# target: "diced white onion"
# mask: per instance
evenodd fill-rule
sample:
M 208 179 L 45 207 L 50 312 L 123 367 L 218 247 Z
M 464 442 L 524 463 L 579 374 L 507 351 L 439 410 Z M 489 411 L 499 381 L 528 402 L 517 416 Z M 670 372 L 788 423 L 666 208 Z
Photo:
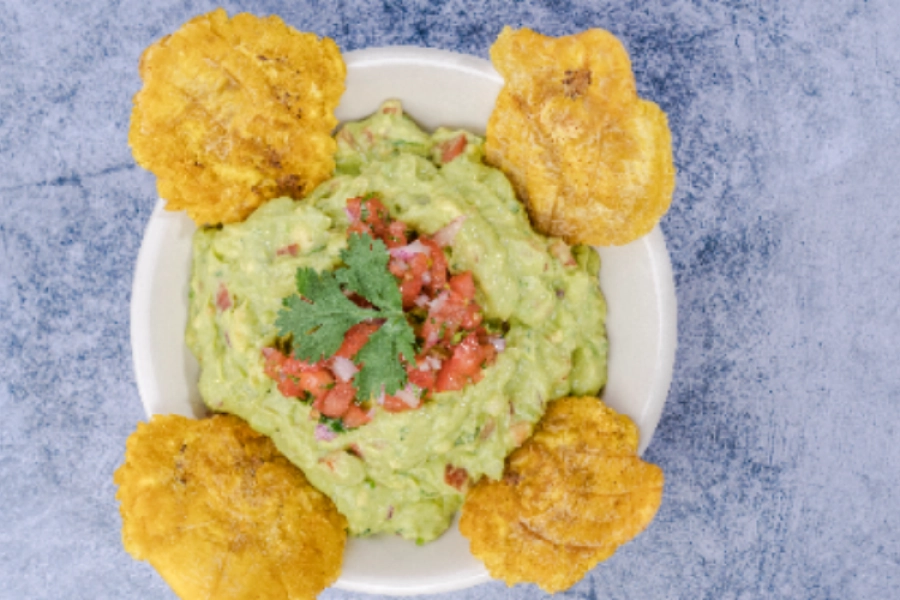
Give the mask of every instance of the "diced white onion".
M 454 219 L 447 225 L 435 233 L 432 237 L 441 247 L 451 246 L 457 234 L 461 228 L 467 216 L 463 215 Z
M 337 378 L 344 382 L 350 381 L 358 371 L 358 367 L 350 359 L 336 355 L 332 360 L 332 369 Z
M 501 336 L 490 336 L 489 340 L 497 352 L 503 352 L 506 347 L 506 343 L 505 339 Z
M 394 396 L 412 408 L 414 408 L 418 406 L 420 402 L 416 387 L 409 383 L 405 388 L 401 389 L 394 393 Z
M 430 249 L 417 239 L 411 243 L 403 246 L 396 247 L 389 249 L 389 253 L 393 257 L 399 258 L 403 260 L 408 260 L 417 254 L 430 254 Z
M 447 301 L 449 297 L 449 293 L 446 291 L 442 291 L 435 299 L 431 301 L 429 308 L 431 313 L 435 314 L 440 311 L 440 310 Z

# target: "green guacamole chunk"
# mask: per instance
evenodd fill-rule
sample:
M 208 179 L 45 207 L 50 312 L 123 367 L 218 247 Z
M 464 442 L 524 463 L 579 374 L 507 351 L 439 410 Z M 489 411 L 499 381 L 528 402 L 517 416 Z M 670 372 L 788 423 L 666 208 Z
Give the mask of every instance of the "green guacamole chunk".
M 310 481 L 330 497 L 348 520 L 351 534 L 396 533 L 410 540 L 431 541 L 446 529 L 464 497 L 465 488 L 451 474 L 468 473 L 468 481 L 502 476 L 505 457 L 528 437 L 550 400 L 564 395 L 597 395 L 606 379 L 605 303 L 597 284 L 599 258 L 591 247 L 569 247 L 561 241 L 535 233 L 504 174 L 483 164 L 483 139 L 468 132 L 440 128 L 430 136 L 406 116 L 397 101 L 388 101 L 368 119 L 346 124 L 338 134 L 337 173 L 301 202 L 282 197 L 264 204 L 242 223 L 198 230 L 194 237 L 187 344 L 201 365 L 199 391 L 211 410 L 236 414 L 273 439 L 281 451 L 304 471 Z M 461 390 L 436 393 L 420 409 L 392 414 L 375 405 L 370 423 L 330 436 L 315 435 L 318 422 L 309 403 L 283 396 L 266 372 L 263 350 L 277 343 L 276 319 L 284 298 L 296 292 L 295 275 L 299 267 L 330 271 L 340 265 L 340 251 L 348 246 L 346 199 L 376 193 L 394 218 L 429 236 L 455 222 L 452 244 L 444 250 L 451 272 L 471 271 L 486 321 L 506 324 L 503 347 L 480 381 Z

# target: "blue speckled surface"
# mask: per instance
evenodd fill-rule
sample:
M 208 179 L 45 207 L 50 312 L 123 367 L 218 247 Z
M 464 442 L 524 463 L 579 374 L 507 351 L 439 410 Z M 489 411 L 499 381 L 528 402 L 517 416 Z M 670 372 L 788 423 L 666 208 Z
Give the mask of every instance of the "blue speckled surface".
M 679 176 L 674 205 L 662 224 L 670 243 L 679 303 L 679 347 L 672 390 L 648 457 L 668 473 L 664 504 L 651 528 L 565 594 L 564 598 L 786 598 L 900 598 L 900 394 L 898 286 L 900 279 L 900 207 L 896 191 L 900 139 L 900 5 L 889 0 L 812 2 L 663 0 L 643 2 L 522 0 L 514 2 L 308 1 L 224 4 L 228 10 L 281 14 L 289 24 L 335 38 L 345 50 L 392 44 L 415 44 L 485 55 L 503 23 L 559 35 L 598 25 L 619 35 L 631 52 L 641 94 L 659 102 L 670 116 Z M 122 2 L 111 0 L 28 3 L 0 1 L 0 574 L 0 597 L 14 599 L 173 598 L 153 570 L 123 552 L 111 474 L 122 458 L 125 439 L 143 415 L 131 368 L 128 307 L 133 268 L 145 224 L 155 201 L 154 177 L 134 165 L 126 142 L 131 96 L 140 87 L 136 67 L 141 49 L 192 16 L 215 6 L 206 2 Z M 493 583 L 439 598 L 475 600 L 543 597 L 535 587 Z M 330 589 L 322 597 L 345 600 L 359 596 Z

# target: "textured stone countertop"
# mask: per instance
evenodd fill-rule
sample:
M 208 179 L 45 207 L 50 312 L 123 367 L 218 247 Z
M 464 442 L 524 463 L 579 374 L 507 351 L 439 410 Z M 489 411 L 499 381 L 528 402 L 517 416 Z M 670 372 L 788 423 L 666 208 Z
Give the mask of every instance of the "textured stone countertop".
M 597 26 L 613 31 L 630 50 L 640 94 L 659 103 L 669 115 L 679 178 L 673 206 L 662 222 L 672 260 L 678 304 L 679 342 L 671 391 L 646 459 L 663 466 L 668 479 L 662 508 L 649 529 L 565 594 L 565 598 L 785 598 L 884 599 L 900 597 L 900 313 L 900 200 L 900 4 L 886 0 L 826 0 L 815 2 L 536 0 L 475 2 L 418 0 L 300 0 L 293 2 L 227 2 L 226 10 L 281 15 L 290 25 L 334 38 L 344 50 L 399 44 L 444 48 L 484 57 L 502 25 L 529 26 L 554 36 Z M 140 86 L 136 64 L 143 48 L 214 4 L 206 2 L 141 2 L 102 0 L 43 2 L 0 1 L 0 567 L 0 597 L 12 599 L 174 598 L 152 567 L 131 559 L 122 548 L 112 472 L 122 460 L 125 440 L 144 416 L 133 373 L 129 335 L 129 305 L 136 255 L 156 198 L 154 177 L 134 164 L 126 141 L 132 96 Z M 458 600 L 544 597 L 537 587 L 492 583 L 437 597 Z M 321 597 L 334 600 L 366 597 L 330 589 Z

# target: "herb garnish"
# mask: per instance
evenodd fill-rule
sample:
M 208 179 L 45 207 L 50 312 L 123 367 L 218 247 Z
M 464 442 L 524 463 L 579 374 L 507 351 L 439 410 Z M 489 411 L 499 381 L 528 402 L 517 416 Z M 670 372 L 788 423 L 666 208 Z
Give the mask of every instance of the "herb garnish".
M 401 356 L 407 361 L 413 361 L 415 356 L 415 335 L 403 312 L 401 295 L 396 279 L 388 270 L 389 254 L 384 243 L 366 234 L 352 234 L 348 240 L 348 247 L 340 252 L 344 266 L 330 272 L 319 273 L 308 267 L 298 269 L 296 276 L 297 294 L 286 297 L 275 321 L 281 336 L 292 335 L 294 355 L 301 360 L 313 362 L 333 356 L 340 347 L 348 330 L 354 325 L 366 321 L 381 321 L 382 325 L 355 356 L 354 361 L 360 368 L 354 379 L 359 398 L 370 398 L 383 392 L 391 394 L 406 385 L 407 379 Z M 357 294 L 371 304 L 372 308 L 359 307 L 344 292 Z

